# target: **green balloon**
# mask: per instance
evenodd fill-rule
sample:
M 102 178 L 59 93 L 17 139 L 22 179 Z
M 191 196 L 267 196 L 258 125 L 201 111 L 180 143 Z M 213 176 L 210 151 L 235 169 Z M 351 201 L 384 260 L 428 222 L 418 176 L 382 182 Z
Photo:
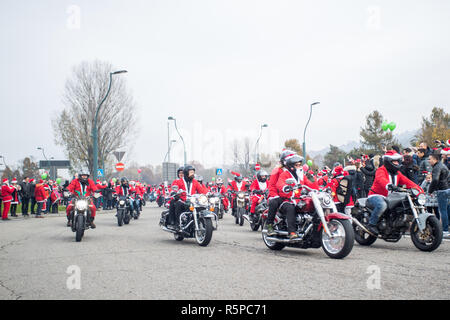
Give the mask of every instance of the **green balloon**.
M 61 178 L 57 178 L 56 181 L 57 184 L 60 184 L 61 182 Z
M 41 176 L 41 177 L 44 181 L 47 177 L 47 174 L 45 173 L 44 172 Z
M 388 126 L 391 131 L 392 131 L 396 128 L 396 124 L 394 122 L 390 122 Z
M 112 181 L 115 183 L 116 182 L 116 178 L 112 178 Z
M 383 122 L 381 127 L 383 131 L 387 131 L 389 128 L 389 124 L 387 122 Z
M 215 181 L 215 177 L 212 177 L 212 181 Z
M 310 168 L 313 164 L 313 161 L 312 160 L 308 160 L 307 163 Z

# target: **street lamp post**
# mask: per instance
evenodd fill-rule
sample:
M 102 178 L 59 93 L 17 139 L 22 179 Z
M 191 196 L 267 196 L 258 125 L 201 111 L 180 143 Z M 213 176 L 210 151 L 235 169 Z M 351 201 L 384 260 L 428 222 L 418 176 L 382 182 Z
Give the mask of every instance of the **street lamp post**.
M 168 120 L 173 120 L 175 125 L 176 130 L 180 137 L 183 143 L 184 153 L 184 166 L 188 165 L 187 164 L 186 149 L 184 140 L 180 133 L 179 133 L 176 122 L 176 119 L 170 116 L 169 118 L 168 116 Z
M 94 125 L 92 129 L 93 145 L 93 180 L 95 181 L 97 180 L 98 162 L 98 130 L 97 126 L 98 114 L 101 106 L 104 102 L 109 94 L 111 88 L 112 82 L 112 75 L 121 74 L 121 73 L 125 73 L 128 71 L 124 70 L 120 70 L 122 71 L 110 72 L 109 76 L 110 76 L 109 86 L 105 96 L 101 101 L 97 108 L 94 120 Z
M 177 140 L 170 140 L 169 144 L 168 153 L 167 151 L 166 155 L 164 159 L 164 163 L 167 157 L 168 159 L 169 164 L 170 162 L 170 152 L 172 144 L 173 143 L 177 142 L 175 141 Z
M 309 118 L 304 130 L 303 145 L 303 156 L 306 162 L 306 147 L 305 140 L 306 130 L 310 121 L 312 113 L 312 106 L 319 104 L 321 102 L 315 102 L 310 105 L 310 113 Z
M 259 136 L 255 145 L 256 162 L 257 163 L 259 163 L 260 159 L 259 158 L 259 149 L 258 147 L 258 152 L 256 152 L 259 142 L 260 139 L 262 134 L 262 129 L 266 127 L 268 127 L 268 125 L 266 124 L 264 124 L 260 126 L 260 132 Z

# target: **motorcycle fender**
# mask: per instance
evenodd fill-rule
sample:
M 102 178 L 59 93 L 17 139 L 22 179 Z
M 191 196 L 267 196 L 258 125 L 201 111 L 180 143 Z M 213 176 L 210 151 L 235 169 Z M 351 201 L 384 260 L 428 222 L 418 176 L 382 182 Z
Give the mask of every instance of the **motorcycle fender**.
M 202 214 L 200 215 L 204 218 L 208 218 L 215 219 L 215 214 L 209 213 L 207 214 Z
M 420 230 L 424 230 L 426 227 L 426 219 L 427 221 L 428 217 L 433 216 L 433 214 L 426 212 L 427 213 L 422 213 L 418 215 L 418 226 Z
M 344 214 L 340 213 L 331 213 L 325 216 L 325 220 L 328 222 L 332 219 L 337 219 L 348 220 L 352 218 Z

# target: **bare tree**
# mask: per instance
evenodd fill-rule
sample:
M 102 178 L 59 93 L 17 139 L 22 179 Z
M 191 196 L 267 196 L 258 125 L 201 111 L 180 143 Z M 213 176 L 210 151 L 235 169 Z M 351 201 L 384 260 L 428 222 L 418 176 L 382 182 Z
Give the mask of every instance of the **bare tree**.
M 233 160 L 233 168 L 238 171 L 245 176 L 248 176 L 252 174 L 251 161 L 251 151 L 250 140 L 248 137 L 240 141 L 234 140 L 231 146 L 231 153 Z
M 66 155 L 70 160 L 73 168 L 88 168 L 92 173 L 93 167 L 93 143 L 91 135 L 96 111 L 101 100 L 106 94 L 109 84 L 109 74 L 114 70 L 111 64 L 100 61 L 84 62 L 74 68 L 72 77 L 67 80 L 62 100 L 64 108 L 52 122 L 55 135 L 55 143 L 64 147 Z M 123 77 L 114 77 L 110 93 L 108 97 L 102 105 L 98 115 L 98 145 L 100 165 L 108 160 L 114 150 L 127 148 L 137 130 L 135 125 L 136 119 L 135 106 L 132 96 L 128 91 Z

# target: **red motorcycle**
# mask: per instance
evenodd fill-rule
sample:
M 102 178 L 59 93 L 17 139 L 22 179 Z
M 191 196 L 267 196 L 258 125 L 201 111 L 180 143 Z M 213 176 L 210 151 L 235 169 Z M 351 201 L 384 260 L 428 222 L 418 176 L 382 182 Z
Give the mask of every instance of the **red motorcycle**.
M 346 257 L 352 250 L 354 242 L 354 233 L 350 217 L 344 214 L 338 212 L 333 200 L 330 189 L 324 192 L 312 189 L 304 185 L 295 185 L 293 188 L 293 195 L 289 201 L 295 205 L 296 213 L 296 231 L 299 237 L 294 239 L 290 239 L 287 229 L 287 220 L 285 215 L 278 211 L 274 221 L 274 229 L 276 234 L 272 236 L 268 236 L 266 226 L 267 210 L 263 214 L 264 221 L 262 235 L 263 240 L 267 247 L 273 250 L 282 250 L 285 246 L 304 249 L 311 248 L 322 248 L 329 257 L 339 259 Z M 295 184 L 295 179 L 289 179 L 285 182 L 290 185 Z

